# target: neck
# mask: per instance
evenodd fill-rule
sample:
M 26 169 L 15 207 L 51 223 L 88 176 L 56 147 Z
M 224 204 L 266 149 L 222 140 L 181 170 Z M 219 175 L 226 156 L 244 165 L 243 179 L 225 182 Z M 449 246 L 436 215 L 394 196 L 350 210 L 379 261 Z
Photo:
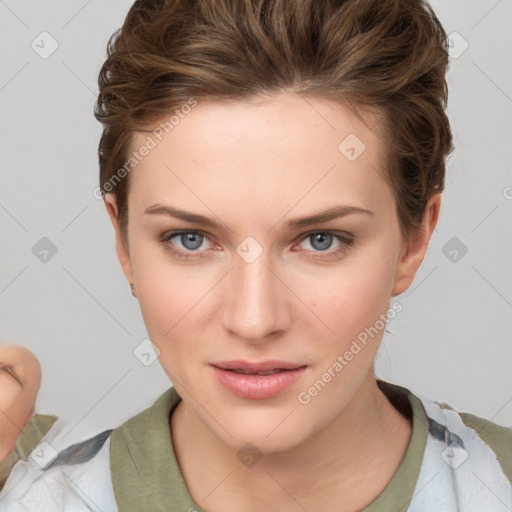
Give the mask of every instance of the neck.
M 193 500 L 210 512 L 215 512 L 235 507 L 241 512 L 261 510 L 288 509 L 294 499 L 309 511 L 320 510 L 326 511 L 359 510 L 375 499 L 390 481 L 404 456 L 412 433 L 411 424 L 391 404 L 378 387 L 373 373 L 369 372 L 359 389 L 341 413 L 326 427 L 304 442 L 284 452 L 266 454 L 253 467 L 233 466 L 236 450 L 220 441 L 183 401 L 179 404 L 171 418 L 171 431 L 177 459 Z

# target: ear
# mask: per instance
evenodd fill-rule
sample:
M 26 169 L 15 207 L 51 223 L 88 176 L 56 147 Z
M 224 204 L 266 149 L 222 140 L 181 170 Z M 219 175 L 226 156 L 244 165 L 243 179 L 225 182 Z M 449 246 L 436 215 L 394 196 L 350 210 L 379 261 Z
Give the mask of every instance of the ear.
M 121 233 L 116 199 L 114 195 L 110 193 L 106 193 L 104 199 L 104 203 L 111 221 L 114 228 L 116 241 L 116 252 L 123 271 L 129 283 L 134 283 L 132 267 L 128 249 L 125 245 Z
M 413 281 L 417 271 L 423 260 L 432 234 L 438 220 L 441 202 L 441 193 L 436 193 L 431 198 L 427 204 L 421 225 L 418 229 L 411 233 L 406 249 L 403 253 L 397 267 L 395 275 L 395 281 L 392 296 L 399 295 L 409 288 Z

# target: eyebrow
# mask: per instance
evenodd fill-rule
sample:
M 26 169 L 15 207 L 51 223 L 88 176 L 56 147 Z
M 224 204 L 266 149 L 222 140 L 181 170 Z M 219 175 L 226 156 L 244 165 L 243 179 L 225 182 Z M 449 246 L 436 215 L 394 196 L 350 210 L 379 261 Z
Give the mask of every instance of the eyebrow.
M 343 217 L 347 215 L 356 213 L 361 214 L 373 215 L 372 211 L 360 207 L 340 205 L 341 206 L 335 206 L 308 216 L 289 220 L 286 223 L 286 227 L 291 230 L 302 228 Z M 146 208 L 144 214 L 163 214 L 189 222 L 198 224 L 217 229 L 223 229 L 224 225 L 212 218 L 178 209 L 167 205 L 156 204 Z
M 178 209 L 165 205 L 156 204 L 146 208 L 144 214 L 163 214 L 183 220 L 192 223 L 200 224 L 212 228 L 220 229 L 224 228 L 223 224 L 212 218 Z
M 350 214 L 359 213 L 373 215 L 372 211 L 360 207 L 352 206 L 345 206 L 341 205 L 339 206 L 335 206 L 323 211 L 321 211 L 312 215 L 287 221 L 286 225 L 290 229 L 294 229 L 303 228 L 312 225 L 330 221 Z

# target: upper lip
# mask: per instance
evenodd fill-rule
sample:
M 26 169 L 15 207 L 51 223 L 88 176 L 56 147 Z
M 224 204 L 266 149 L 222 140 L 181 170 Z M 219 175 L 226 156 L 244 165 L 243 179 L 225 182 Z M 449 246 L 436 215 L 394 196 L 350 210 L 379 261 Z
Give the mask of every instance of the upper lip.
M 230 361 L 222 361 L 209 363 L 212 365 L 219 368 L 229 370 L 242 370 L 250 372 L 259 372 L 270 371 L 276 369 L 286 369 L 284 370 L 296 369 L 305 365 L 276 360 L 271 360 L 259 362 L 251 362 L 240 360 L 234 360 Z

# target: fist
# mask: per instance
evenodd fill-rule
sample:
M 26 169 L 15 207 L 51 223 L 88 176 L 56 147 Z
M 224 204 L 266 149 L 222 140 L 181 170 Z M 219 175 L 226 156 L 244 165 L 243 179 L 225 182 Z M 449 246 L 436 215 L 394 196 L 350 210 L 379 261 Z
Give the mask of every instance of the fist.
M 35 403 L 41 380 L 41 369 L 37 358 L 27 349 L 19 346 L 5 345 L 0 344 L 0 463 L 15 447 L 15 442 L 21 432 L 33 416 Z

